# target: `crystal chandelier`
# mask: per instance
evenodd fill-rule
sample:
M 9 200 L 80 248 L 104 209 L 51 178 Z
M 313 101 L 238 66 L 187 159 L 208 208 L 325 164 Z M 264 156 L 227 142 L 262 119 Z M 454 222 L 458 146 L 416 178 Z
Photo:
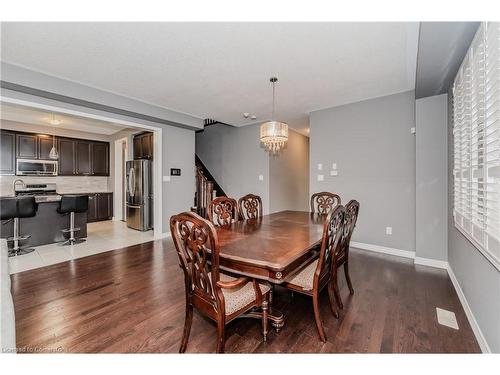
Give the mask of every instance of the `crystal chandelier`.
M 263 123 L 260 127 L 260 140 L 265 146 L 267 150 L 273 153 L 277 153 L 285 144 L 288 139 L 288 125 L 283 122 L 275 121 L 275 83 L 279 80 L 275 77 L 271 77 L 270 81 L 272 84 L 273 94 L 272 117 L 270 121 Z

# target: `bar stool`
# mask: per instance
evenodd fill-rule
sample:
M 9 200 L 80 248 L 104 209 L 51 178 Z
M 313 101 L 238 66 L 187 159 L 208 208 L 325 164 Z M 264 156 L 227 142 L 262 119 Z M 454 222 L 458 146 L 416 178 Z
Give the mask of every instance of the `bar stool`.
M 13 220 L 13 236 L 8 238 L 7 241 L 13 242 L 13 246 L 8 255 L 9 257 L 27 254 L 34 251 L 34 248 L 21 248 L 19 243 L 31 237 L 31 235 L 20 235 L 20 230 L 19 219 L 22 218 L 35 217 L 37 210 L 37 205 L 34 196 L 29 196 L 27 197 L 8 197 L 0 199 L 0 218 L 2 221 L 7 220 L 2 224 L 5 224 Z
M 62 195 L 60 203 L 57 212 L 64 215 L 70 214 L 70 228 L 62 230 L 63 233 L 69 233 L 70 235 L 69 239 L 61 243 L 61 245 L 71 245 L 87 241 L 83 238 L 75 238 L 75 232 L 80 231 L 80 228 L 75 228 L 75 213 L 82 213 L 87 212 L 88 208 L 88 195 Z

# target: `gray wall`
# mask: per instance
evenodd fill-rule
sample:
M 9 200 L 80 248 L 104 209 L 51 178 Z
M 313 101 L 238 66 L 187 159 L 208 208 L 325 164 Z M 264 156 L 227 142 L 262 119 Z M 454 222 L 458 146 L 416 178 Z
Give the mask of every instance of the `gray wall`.
M 181 168 L 181 176 L 171 176 L 170 182 L 162 182 L 163 218 L 163 232 L 170 232 L 169 224 L 170 216 L 185 211 L 189 211 L 190 207 L 194 205 L 195 179 L 195 132 L 190 130 L 169 126 L 163 126 L 162 136 L 163 162 L 162 167 L 164 176 L 170 176 L 170 168 Z
M 416 256 L 420 257 L 446 261 L 448 248 L 447 237 L 447 224 L 448 207 L 447 203 L 448 185 L 448 163 L 447 140 L 448 135 L 447 112 L 447 94 L 439 95 L 416 100 Z
M 452 129 L 453 125 L 451 101 L 453 96 L 449 92 L 448 129 L 448 246 L 448 263 L 456 277 L 481 330 L 492 352 L 500 353 L 500 273 L 480 252 L 473 244 L 455 228 L 453 217 L 453 140 Z
M 286 147 L 275 155 L 271 155 L 269 161 L 270 187 L 270 212 L 276 212 L 286 210 L 309 211 L 309 138 L 302 135 L 294 131 L 289 130 L 289 138 Z
M 206 127 L 204 131 L 196 134 L 196 153 L 228 196 L 237 199 L 244 195 L 251 193 L 258 195 L 262 198 L 265 214 L 269 212 L 270 203 L 269 192 L 269 157 L 265 149 L 261 147 L 259 137 L 259 125 L 244 126 L 239 128 L 218 124 Z M 259 175 L 263 176 L 263 181 L 259 181 Z
M 415 100 L 413 91 L 396 94 L 310 113 L 310 192 L 331 191 L 340 194 L 343 203 L 347 203 L 351 198 L 360 201 L 360 214 L 357 227 L 353 235 L 353 241 L 411 251 L 415 251 L 415 137 L 409 132 L 414 125 L 414 114 Z M 330 176 L 333 162 L 337 163 L 338 176 Z M 392 226 L 393 235 L 386 235 L 386 226 Z M 317 174 L 324 174 L 324 181 L 317 181 Z M 323 170 L 319 171 L 317 167 L 318 163 L 323 163 Z

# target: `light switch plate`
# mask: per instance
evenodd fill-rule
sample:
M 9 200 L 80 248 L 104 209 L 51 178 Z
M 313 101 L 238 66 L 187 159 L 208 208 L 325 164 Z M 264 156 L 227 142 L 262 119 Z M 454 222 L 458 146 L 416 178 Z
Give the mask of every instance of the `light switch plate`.
M 388 235 L 392 235 L 392 227 L 386 227 L 386 234 Z
M 324 181 L 324 175 L 320 174 L 318 175 L 317 176 L 317 181 Z
M 171 181 L 171 177 L 169 176 L 163 176 L 163 182 L 169 182 Z
M 416 134 L 416 129 L 417 128 L 413 127 L 410 129 L 411 133 L 412 134 Z
M 318 170 L 322 170 L 323 168 L 323 166 L 320 162 L 317 166 Z
M 263 175 L 259 175 L 258 179 L 259 177 L 259 181 L 263 181 L 264 180 L 264 176 Z
M 338 175 L 338 171 L 336 170 L 332 170 L 331 172 L 330 170 L 330 175 L 333 176 L 337 176 Z
M 332 163 L 332 169 L 335 170 L 337 169 L 337 163 Z

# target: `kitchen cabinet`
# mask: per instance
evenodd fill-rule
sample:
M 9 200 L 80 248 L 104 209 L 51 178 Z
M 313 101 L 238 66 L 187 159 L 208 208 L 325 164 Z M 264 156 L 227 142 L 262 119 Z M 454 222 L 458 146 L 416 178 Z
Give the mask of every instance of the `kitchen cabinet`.
M 107 142 L 61 137 L 55 137 L 56 141 L 56 147 L 59 154 L 58 165 L 58 175 L 63 176 L 109 176 L 110 172 L 110 147 L 109 142 Z M 53 145 L 53 135 L 35 134 L 21 132 L 1 130 L 1 158 L 0 175 L 14 175 L 16 170 L 16 158 L 29 159 L 50 159 L 49 155 Z
M 144 159 L 153 160 L 153 143 L 154 141 L 152 132 L 145 132 L 134 136 L 133 145 L 134 155 L 134 159 Z
M 61 138 L 58 143 L 59 161 L 58 160 L 59 167 L 58 174 L 61 176 L 74 176 L 76 173 L 75 157 L 76 151 L 76 143 L 74 139 L 69 139 Z
M 16 134 L 16 153 L 18 158 L 29 159 L 38 159 L 38 146 L 37 135 L 31 134 Z
M 93 193 L 89 195 L 89 207 L 87 215 L 87 222 L 93 222 L 107 220 L 111 219 L 113 215 L 113 193 Z
M 91 174 L 95 176 L 109 176 L 109 143 L 95 142 L 91 146 Z
M 76 167 L 75 172 L 76 175 L 90 175 L 92 171 L 91 168 L 91 146 L 92 146 L 91 142 L 85 141 L 76 141 L 76 152 L 75 163 Z
M 59 162 L 59 175 L 84 176 L 94 175 L 95 176 L 109 176 L 109 143 L 93 141 L 61 138 L 59 142 L 59 151 L 60 155 Z
M 53 137 L 52 137 L 48 135 L 38 135 L 37 138 L 38 147 L 37 145 L 38 153 L 38 159 L 50 159 L 49 155 L 53 145 Z
M 15 153 L 16 139 L 15 134 L 10 132 L 4 131 L 0 131 L 0 145 L 1 151 L 0 158 L 0 175 L 14 175 L 16 166 L 16 151 Z

